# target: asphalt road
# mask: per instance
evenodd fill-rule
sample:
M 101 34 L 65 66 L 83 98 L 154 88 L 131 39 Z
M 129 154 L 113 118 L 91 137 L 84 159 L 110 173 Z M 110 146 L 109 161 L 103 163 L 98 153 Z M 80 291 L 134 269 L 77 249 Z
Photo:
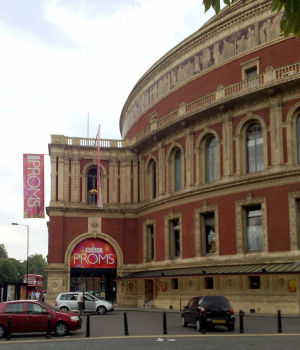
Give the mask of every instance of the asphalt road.
M 103 316 L 95 315 L 90 315 L 90 337 L 86 338 L 86 316 L 84 320 L 82 329 L 74 333 L 70 333 L 67 337 L 59 338 L 53 335 L 47 340 L 45 334 L 13 335 L 10 340 L 2 339 L 0 343 L 0 350 L 46 350 L 50 349 L 61 350 L 71 350 L 127 349 L 136 349 L 140 350 L 147 349 L 174 349 L 229 350 L 279 350 L 300 349 L 300 317 L 282 317 L 282 333 L 278 333 L 277 317 L 248 315 L 244 317 L 244 333 L 240 334 L 239 319 L 237 315 L 235 331 L 231 332 L 221 328 L 209 331 L 204 334 L 197 332 L 195 327 L 190 326 L 185 328 L 181 326 L 180 313 L 171 311 L 166 314 L 167 324 L 167 334 L 163 334 L 163 313 L 147 311 L 126 311 L 129 336 L 125 336 L 124 319 L 124 311 L 116 311 Z

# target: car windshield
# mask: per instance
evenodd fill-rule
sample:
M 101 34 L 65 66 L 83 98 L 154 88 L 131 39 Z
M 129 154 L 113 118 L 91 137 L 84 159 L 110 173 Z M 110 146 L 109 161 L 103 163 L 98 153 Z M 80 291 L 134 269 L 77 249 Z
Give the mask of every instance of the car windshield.
M 201 305 L 205 307 L 209 307 L 224 308 L 230 308 L 229 302 L 228 301 L 225 297 L 217 296 L 210 296 L 202 298 L 201 299 L 199 302 L 199 305 Z

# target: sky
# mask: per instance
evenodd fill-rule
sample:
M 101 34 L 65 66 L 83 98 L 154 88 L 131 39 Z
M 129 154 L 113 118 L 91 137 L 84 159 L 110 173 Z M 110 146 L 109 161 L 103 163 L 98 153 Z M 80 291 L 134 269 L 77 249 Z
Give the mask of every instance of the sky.
M 47 215 L 42 219 L 23 219 L 23 153 L 45 154 L 45 205 L 49 206 L 50 188 L 50 159 L 48 155 L 48 147 L 53 133 L 72 137 L 95 137 L 100 123 L 102 139 L 120 139 L 119 120 L 122 108 L 135 84 L 144 73 L 167 52 L 187 37 L 195 32 L 214 14 L 211 10 L 206 14 L 201 0 L 0 0 L 0 116 L 1 120 L 0 139 L 0 243 L 4 244 L 9 256 L 22 261 L 26 259 L 27 245 L 26 226 L 11 226 L 13 222 L 29 226 L 29 255 L 40 254 L 47 256 L 48 246 Z

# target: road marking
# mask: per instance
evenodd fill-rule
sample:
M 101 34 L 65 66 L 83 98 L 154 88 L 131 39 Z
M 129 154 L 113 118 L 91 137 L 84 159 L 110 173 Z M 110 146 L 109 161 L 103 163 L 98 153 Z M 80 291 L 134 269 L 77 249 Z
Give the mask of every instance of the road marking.
M 21 340 L 14 340 L 10 339 L 9 341 L 5 340 L 0 341 L 0 344 L 6 344 L 27 343 L 52 342 L 58 342 L 92 340 L 96 340 L 119 339 L 123 339 L 150 338 L 165 339 L 169 341 L 176 341 L 175 337 L 176 338 L 184 338 L 197 337 L 201 338 L 216 337 L 292 337 L 296 336 L 299 337 L 300 333 L 289 333 L 281 334 L 283 333 L 273 334 L 214 334 L 209 334 L 205 334 L 185 335 L 186 334 L 172 335 L 165 335 L 161 336 L 155 335 L 148 335 L 126 336 L 113 336 L 91 337 L 85 337 L 77 338 L 67 337 L 62 339 L 60 338 L 41 339 Z

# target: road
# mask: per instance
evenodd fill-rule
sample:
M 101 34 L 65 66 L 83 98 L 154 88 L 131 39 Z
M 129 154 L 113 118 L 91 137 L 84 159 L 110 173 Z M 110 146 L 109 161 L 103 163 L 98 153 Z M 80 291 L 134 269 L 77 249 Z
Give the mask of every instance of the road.
M 167 312 L 167 335 L 163 334 L 163 312 L 135 311 L 126 311 L 129 336 L 125 336 L 124 319 L 124 311 L 117 311 L 103 316 L 95 315 L 90 316 L 90 337 L 86 338 L 86 316 L 84 320 L 82 329 L 63 338 L 59 338 L 52 335 L 50 339 L 46 339 L 46 334 L 15 335 L 9 340 L 4 339 L 0 341 L 0 350 L 46 350 L 50 349 L 61 350 L 76 350 L 123 349 L 136 349 L 140 350 L 147 349 L 175 349 L 228 350 L 279 350 L 300 349 L 300 317 L 282 317 L 282 333 L 278 333 L 277 317 L 249 315 L 244 318 L 244 333 L 240 335 L 239 322 L 239 317 L 237 316 L 235 332 L 230 332 L 221 328 L 201 334 L 196 331 L 195 327 L 181 327 L 180 312 Z

